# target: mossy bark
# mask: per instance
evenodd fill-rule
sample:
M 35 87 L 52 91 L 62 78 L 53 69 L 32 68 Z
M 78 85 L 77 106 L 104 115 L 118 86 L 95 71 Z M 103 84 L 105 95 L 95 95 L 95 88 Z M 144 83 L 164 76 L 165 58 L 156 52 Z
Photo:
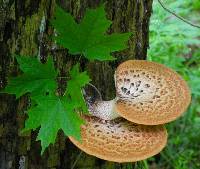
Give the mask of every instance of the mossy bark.
M 133 164 L 121 164 L 104 161 L 88 155 L 82 152 L 72 145 L 60 131 L 54 146 L 50 146 L 43 156 L 40 156 L 40 143 L 35 141 L 38 132 L 31 132 L 21 136 L 20 131 L 24 127 L 25 114 L 29 101 L 28 97 L 23 97 L 16 101 L 13 96 L 0 94 L 0 169 L 13 169 L 17 168 L 24 169 L 69 169 L 73 168 L 82 169 L 103 169 L 132 168 Z M 29 55 L 34 55 L 40 58 L 44 63 L 48 54 L 52 54 L 54 58 L 56 67 L 59 69 L 61 75 L 66 74 L 71 66 L 79 60 L 70 56 L 65 50 L 53 49 L 48 37 L 53 32 L 48 20 L 52 17 L 55 5 L 55 0 L 0 0 L 0 89 L 4 88 L 7 82 L 7 77 L 11 75 L 16 75 L 19 70 L 12 54 Z M 145 59 L 148 45 L 148 34 L 149 20 L 151 13 L 152 0 L 109 0 L 104 1 L 108 18 L 114 22 L 107 33 L 118 32 L 132 32 L 133 34 L 129 41 L 129 48 L 121 52 L 113 53 L 118 59 L 113 62 L 94 62 L 90 63 L 82 59 L 81 64 L 82 69 L 87 69 L 92 79 L 92 83 L 99 89 L 102 94 L 104 99 L 108 100 L 114 97 L 115 93 L 113 76 L 116 66 L 121 62 L 128 59 Z M 100 0 L 60 0 L 58 2 L 64 9 L 72 14 L 79 21 L 82 17 L 87 7 L 93 8 L 99 5 Z M 58 81 L 61 93 L 65 85 L 65 81 Z

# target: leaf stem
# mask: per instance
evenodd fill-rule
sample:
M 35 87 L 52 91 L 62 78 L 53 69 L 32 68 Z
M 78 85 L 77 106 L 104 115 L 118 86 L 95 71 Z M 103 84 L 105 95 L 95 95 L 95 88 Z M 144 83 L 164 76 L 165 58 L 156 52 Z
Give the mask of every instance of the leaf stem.
M 97 92 L 100 98 L 100 100 L 102 100 L 102 96 L 101 93 L 97 88 L 97 87 L 90 83 L 88 83 L 88 85 L 94 88 Z M 60 76 L 56 78 L 65 79 L 70 79 L 68 77 L 64 77 Z
M 65 79 L 70 79 L 67 77 L 59 76 L 56 78 Z

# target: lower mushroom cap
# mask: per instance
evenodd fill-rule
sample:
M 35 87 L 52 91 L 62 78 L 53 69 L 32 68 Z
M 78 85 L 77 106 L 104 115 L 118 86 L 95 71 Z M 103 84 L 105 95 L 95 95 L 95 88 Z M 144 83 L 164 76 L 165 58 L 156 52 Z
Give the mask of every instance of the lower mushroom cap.
M 142 160 L 152 156 L 158 153 L 163 149 L 166 144 L 167 140 L 167 132 L 163 125 L 155 126 L 146 126 L 142 125 L 134 124 L 124 119 L 120 118 L 116 119 L 112 121 L 108 121 L 102 120 L 96 117 L 83 116 L 87 123 L 81 127 L 81 131 L 82 141 L 80 142 L 76 140 L 72 137 L 68 137 L 77 147 L 89 154 L 105 160 L 117 162 L 132 162 Z
M 116 71 L 115 79 L 117 94 L 118 99 L 116 103 L 116 112 L 120 115 L 126 119 L 135 123 L 147 125 L 154 125 L 163 124 L 174 120 L 180 116 L 187 108 L 191 100 L 190 91 L 185 81 L 174 71 L 168 68 L 163 65 L 156 63 L 147 61 L 135 60 L 129 60 L 119 65 Z

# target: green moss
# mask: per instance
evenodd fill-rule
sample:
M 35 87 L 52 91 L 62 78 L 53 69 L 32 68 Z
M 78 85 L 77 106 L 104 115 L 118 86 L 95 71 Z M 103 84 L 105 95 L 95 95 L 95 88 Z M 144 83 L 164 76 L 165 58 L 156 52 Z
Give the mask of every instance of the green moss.
M 36 55 L 38 51 L 38 47 L 35 41 L 35 39 L 36 33 L 38 29 L 39 23 L 38 21 L 40 20 L 38 15 L 36 14 L 31 17 L 32 18 L 27 18 L 26 21 L 23 32 L 21 38 L 22 42 L 23 41 L 22 45 L 22 50 L 20 54 L 23 55 Z
M 20 23 L 19 21 L 18 26 L 20 26 L 22 31 L 20 39 L 21 39 L 22 43 L 21 42 L 22 46 L 20 53 L 22 55 L 37 55 L 38 53 L 38 40 L 40 29 L 41 22 L 47 12 L 45 11 L 44 10 L 48 4 L 45 0 L 43 0 L 40 5 L 37 13 L 32 15 L 31 17 L 28 16 L 26 17 L 26 21 L 24 25 L 22 25 L 22 18 L 20 18 Z

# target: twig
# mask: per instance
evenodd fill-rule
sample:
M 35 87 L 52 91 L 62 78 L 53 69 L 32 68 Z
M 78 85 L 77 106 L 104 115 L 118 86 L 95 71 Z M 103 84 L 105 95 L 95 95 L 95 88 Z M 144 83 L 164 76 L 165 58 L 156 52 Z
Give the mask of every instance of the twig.
M 80 62 L 82 55 L 82 53 L 79 57 L 78 62 Z
M 81 156 L 83 152 L 81 151 L 77 157 L 71 168 L 71 169 L 75 169 L 74 168 L 76 165 Z
M 102 96 L 100 92 L 96 87 L 97 86 L 92 85 L 94 84 L 89 83 L 87 84 L 94 88 L 97 92 L 100 98 L 100 100 L 102 100 Z
M 179 19 L 188 24 L 194 27 L 199 28 L 200 28 L 200 25 L 195 24 L 182 17 L 178 15 L 174 12 L 167 8 L 161 1 L 162 0 L 158 0 L 159 4 L 161 5 L 164 10 L 165 10 Z

